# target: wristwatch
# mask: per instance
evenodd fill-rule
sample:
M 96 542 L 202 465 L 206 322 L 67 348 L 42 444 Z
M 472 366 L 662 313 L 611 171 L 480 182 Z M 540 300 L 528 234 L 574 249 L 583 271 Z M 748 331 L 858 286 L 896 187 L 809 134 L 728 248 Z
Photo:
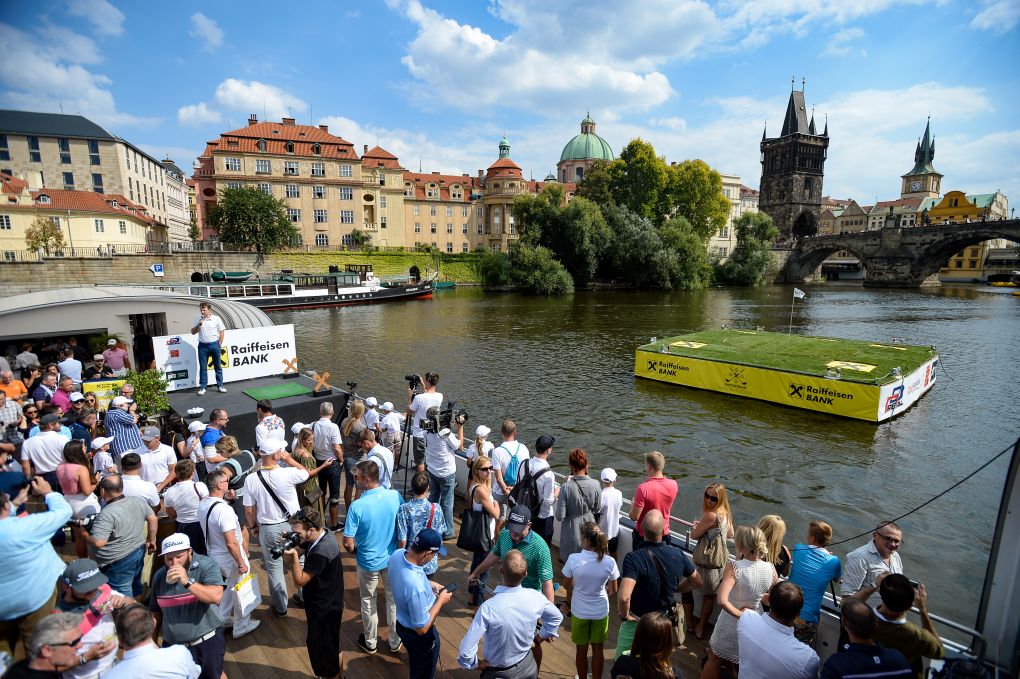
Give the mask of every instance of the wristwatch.
M 189 578 L 189 579 L 183 586 L 185 589 L 189 589 L 190 587 L 196 583 L 196 582 L 193 578 Z

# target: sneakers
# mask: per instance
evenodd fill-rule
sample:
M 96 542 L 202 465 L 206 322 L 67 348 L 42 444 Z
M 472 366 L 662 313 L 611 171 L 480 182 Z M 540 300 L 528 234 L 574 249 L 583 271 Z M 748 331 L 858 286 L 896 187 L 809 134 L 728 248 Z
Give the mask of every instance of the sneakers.
M 399 652 L 403 647 L 403 642 L 398 640 L 398 645 L 395 647 L 390 646 L 390 651 L 395 654 Z
M 217 389 L 220 393 L 225 393 L 228 391 L 227 390 L 224 385 L 219 385 L 218 384 Z
M 298 592 L 290 598 L 288 606 L 291 607 L 302 609 L 305 607 L 303 598 L 300 592 Z
M 357 647 L 367 654 L 372 655 L 376 654 L 377 650 L 375 647 L 369 647 L 365 638 L 364 633 L 358 635 L 357 642 Z
M 206 388 L 202 387 L 203 388 L 199 388 L 197 392 L 198 395 L 204 395 L 206 392 Z
M 339 521 L 335 526 L 329 527 L 329 530 L 334 533 L 338 533 L 342 531 L 344 527 L 344 521 Z
M 287 617 L 287 611 L 285 610 L 281 613 L 271 606 L 270 607 L 271 612 L 272 611 L 273 615 L 277 617 L 278 618 L 283 618 Z
M 235 624 L 233 631 L 233 638 L 238 639 L 252 632 L 260 626 L 261 621 L 257 620 L 249 619 L 247 624 Z

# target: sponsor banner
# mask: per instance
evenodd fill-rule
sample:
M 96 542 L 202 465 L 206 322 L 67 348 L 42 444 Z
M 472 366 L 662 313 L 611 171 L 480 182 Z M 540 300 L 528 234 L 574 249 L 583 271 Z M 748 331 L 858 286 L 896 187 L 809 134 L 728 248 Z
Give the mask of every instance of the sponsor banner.
M 284 369 L 284 361 L 293 359 L 296 355 L 293 324 L 268 327 L 226 330 L 219 359 L 223 374 L 224 382 L 229 382 L 282 374 Z M 186 334 L 153 337 L 153 348 L 157 368 L 165 373 L 169 383 L 168 391 L 192 388 L 199 386 L 198 345 L 197 335 Z M 204 368 L 209 372 L 207 384 L 215 385 L 215 376 L 211 357 Z
M 878 421 L 876 415 L 879 387 L 736 364 L 716 362 L 645 351 L 636 351 L 635 376 L 773 402 L 780 404 L 869 421 Z
M 935 357 L 924 364 L 901 380 L 881 387 L 881 394 L 878 412 L 878 420 L 881 421 L 892 417 L 904 411 L 912 405 L 927 391 L 933 386 L 936 380 L 936 369 L 939 358 Z
M 95 393 L 97 401 L 98 411 L 105 411 L 109 409 L 110 401 L 119 394 L 120 389 L 127 381 L 123 379 L 116 379 L 114 380 L 100 380 L 86 381 L 82 383 L 82 393 Z

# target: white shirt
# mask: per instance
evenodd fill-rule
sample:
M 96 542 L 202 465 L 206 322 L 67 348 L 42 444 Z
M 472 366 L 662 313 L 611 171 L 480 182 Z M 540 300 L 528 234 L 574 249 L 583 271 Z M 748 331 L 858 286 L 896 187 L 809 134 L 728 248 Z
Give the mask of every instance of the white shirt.
M 342 445 L 342 437 L 338 425 L 329 419 L 324 417 L 315 422 L 312 426 L 313 434 L 313 455 L 317 460 L 322 461 L 335 458 L 333 445 Z
M 456 473 L 456 460 L 455 451 L 459 449 L 460 441 L 459 437 L 451 432 L 445 436 L 426 432 L 424 436 L 426 445 L 425 454 L 425 464 L 428 472 L 437 477 L 447 477 Z
M 197 679 L 201 673 L 201 669 L 194 661 L 188 649 L 182 645 L 175 645 L 165 648 L 160 648 L 150 641 L 145 645 L 125 652 L 122 659 L 103 675 L 103 679 L 135 679 L 142 677 L 149 679 Z
M 491 452 L 495 447 L 493 443 L 487 440 L 483 440 L 482 449 L 481 454 L 491 458 Z M 468 460 L 474 460 L 478 455 L 477 445 L 473 441 L 466 451 L 466 456 Z
M 366 427 L 371 430 L 374 430 L 376 426 L 380 421 L 380 414 L 373 408 L 367 408 L 362 420 Z
M 619 522 L 623 499 L 621 491 L 614 487 L 603 487 L 601 495 L 599 526 L 607 536 L 608 540 L 617 537 L 619 532 Z
M 200 315 L 193 325 L 199 326 L 198 339 L 200 343 L 207 343 L 218 342 L 220 332 L 226 329 L 222 321 L 217 315 L 213 314 L 207 319 Z
M 235 561 L 226 546 L 225 533 L 233 531 L 238 546 L 244 554 L 241 528 L 236 514 L 231 506 L 223 498 L 206 497 L 199 503 L 197 511 L 198 520 L 204 535 L 209 556 L 221 564 Z
M 96 452 L 92 460 L 94 472 L 99 476 L 100 480 L 108 476 L 118 473 L 114 462 L 112 456 L 109 451 Z M 112 466 L 113 471 L 109 471 Z
M 541 502 L 538 513 L 538 518 L 545 519 L 552 515 L 555 498 L 555 489 L 556 485 L 554 473 L 548 472 L 537 478 L 536 482 L 536 490 Z M 533 477 L 541 471 L 550 467 L 546 459 L 535 457 L 527 461 L 527 467 Z M 518 481 L 523 475 L 523 468 L 518 473 Z
M 275 414 L 269 414 L 256 424 L 255 432 L 256 446 L 261 447 L 262 443 L 271 437 L 282 441 L 286 441 L 286 428 L 283 420 Z
M 68 440 L 57 431 L 48 430 L 26 439 L 22 445 L 22 459 L 31 461 L 37 474 L 41 474 L 55 471 L 58 465 L 63 462 L 63 449 Z
M 258 470 L 253 470 L 244 481 L 244 507 L 256 506 L 256 519 L 258 524 L 275 524 L 287 521 L 287 515 L 282 511 L 266 488 L 266 483 L 270 486 L 288 513 L 292 514 L 298 512 L 299 504 L 296 486 L 309 478 L 308 472 L 304 467 L 298 468 L 291 467 L 285 468 L 278 467 L 270 470 L 262 469 L 261 474 L 265 481 L 264 485 L 258 474 Z
M 793 628 L 783 625 L 768 615 L 763 615 L 745 609 L 737 623 L 740 675 L 741 679 L 815 679 L 819 670 L 819 658 L 815 651 L 795 638 Z
M 155 484 L 132 474 L 123 474 L 122 478 L 124 489 L 124 495 L 127 497 L 138 497 L 143 499 L 153 508 L 159 507 L 161 501 Z
M 200 462 L 204 462 L 204 448 L 201 442 L 201 434 L 193 434 L 186 439 L 185 450 L 189 452 L 189 457 L 196 465 L 196 475 L 197 473 L 197 464 Z
M 440 392 L 425 393 L 417 394 L 412 400 L 409 409 L 412 414 L 412 430 L 411 432 L 413 437 L 420 437 L 424 436 L 424 432 L 421 428 L 421 421 L 426 418 L 428 410 L 433 407 L 439 408 L 442 404 L 443 396 Z
M 381 417 L 380 424 L 380 430 L 383 432 L 390 432 L 394 433 L 399 432 L 402 428 L 405 418 L 402 414 L 392 411 Z
M 502 470 L 506 469 L 510 462 L 511 458 L 511 454 L 518 459 L 518 463 L 522 462 L 530 457 L 529 449 L 523 444 L 517 441 L 505 441 L 493 449 L 492 454 L 492 458 L 494 470 L 494 474 L 502 474 Z M 497 481 L 493 483 L 493 494 L 500 497 L 505 497 Z M 522 470 L 518 464 L 518 470 L 517 479 L 520 479 Z M 506 485 L 513 485 L 511 482 Z
M 380 485 L 387 489 L 391 488 L 391 481 L 394 463 L 394 455 L 391 450 L 377 443 L 366 455 L 364 459 L 375 458 L 375 462 L 380 465 Z
M 173 450 L 170 446 L 161 443 L 156 450 L 150 450 L 143 442 L 142 446 L 129 452 L 137 453 L 140 457 L 142 465 L 141 470 L 141 477 L 146 480 L 158 485 L 164 481 L 176 463 L 177 457 Z
M 866 587 L 874 587 L 879 574 L 886 572 L 902 574 L 903 570 L 901 558 L 898 551 L 892 553 L 888 565 L 879 553 L 873 540 L 847 554 L 844 561 L 841 589 L 841 596 L 851 595 Z M 876 591 L 866 600 L 874 609 L 881 603 L 880 594 Z
M 559 625 L 562 621 L 562 614 L 541 592 L 516 586 L 509 588 L 501 585 L 496 587 L 494 596 L 481 604 L 459 648 L 458 663 L 463 669 L 472 669 L 478 666 L 477 657 L 478 643 L 484 636 L 485 644 L 485 657 L 489 664 L 498 667 L 509 667 L 521 661 L 532 649 L 536 632 L 536 622 L 541 618 L 542 626 L 538 634 L 542 639 L 557 638 Z
M 181 523 L 195 523 L 198 519 L 197 511 L 201 499 L 208 496 L 209 492 L 205 483 L 187 480 L 181 481 L 167 489 L 164 495 L 164 507 L 176 510 L 176 520 Z
M 572 599 L 570 603 L 572 615 L 580 619 L 589 620 L 601 620 L 609 614 L 609 602 L 605 584 L 610 580 L 620 579 L 620 573 L 615 559 L 607 554 L 600 561 L 595 551 L 583 550 L 569 556 L 562 570 L 563 575 L 573 579 Z
M 60 371 L 61 375 L 71 377 L 74 383 L 80 384 L 82 380 L 82 375 L 83 367 L 81 362 L 73 358 L 65 359 L 57 364 Z
M 40 363 L 37 355 L 27 350 L 16 355 L 15 360 L 15 368 L 25 368 L 31 365 L 40 365 Z

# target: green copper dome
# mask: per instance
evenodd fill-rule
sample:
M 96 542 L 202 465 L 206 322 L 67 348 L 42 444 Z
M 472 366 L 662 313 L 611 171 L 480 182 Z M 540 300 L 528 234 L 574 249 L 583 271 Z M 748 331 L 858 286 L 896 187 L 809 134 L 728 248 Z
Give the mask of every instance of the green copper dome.
M 615 157 L 609 144 L 602 138 L 595 133 L 595 122 L 589 115 L 581 123 L 581 133 L 576 136 L 568 142 L 561 153 L 560 162 L 571 160 L 604 160 L 611 161 Z

